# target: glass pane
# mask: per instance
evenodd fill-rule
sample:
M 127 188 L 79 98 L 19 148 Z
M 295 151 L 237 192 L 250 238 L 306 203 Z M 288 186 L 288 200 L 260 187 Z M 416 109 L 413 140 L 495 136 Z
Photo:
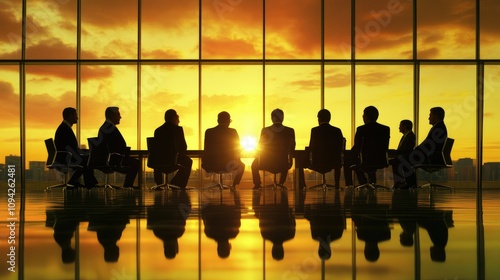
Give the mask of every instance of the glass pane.
M 2 29 L 2 36 L 0 36 L 0 59 L 21 59 L 22 30 L 22 1 L 0 1 L 0 25 Z M 37 31 L 31 20 L 27 21 L 27 34 L 32 34 Z
M 375 58 L 379 59 L 386 58 L 392 58 L 407 59 L 412 58 L 412 45 L 413 41 L 412 32 L 412 17 L 413 9 L 411 1 L 363 0 L 357 0 L 356 5 L 355 40 L 356 58 Z
M 271 125 L 271 111 L 278 107 L 284 111 L 284 119 L 283 124 L 292 128 L 295 130 L 296 144 L 296 149 L 302 150 L 309 145 L 309 141 L 311 128 L 317 126 L 317 112 L 321 109 L 320 70 L 320 65 L 268 65 L 266 68 L 266 78 L 265 117 L 264 121 L 266 126 Z
M 26 49 L 26 57 L 30 59 L 72 59 L 76 58 L 77 52 L 76 53 L 77 5 L 76 0 L 59 1 L 47 0 L 27 0 L 27 17 L 31 19 L 36 28 L 36 32 L 27 32 Z
M 480 53 L 481 59 L 496 59 L 500 58 L 500 42 L 498 39 L 499 32 L 498 31 L 498 26 L 500 26 L 500 17 L 498 17 L 500 10 L 500 2 L 496 0 L 481 0 L 480 3 Z
M 199 149 L 199 118 L 198 109 L 199 105 L 198 94 L 198 65 L 143 65 L 141 76 L 142 80 L 141 105 L 141 128 L 142 132 L 141 149 L 147 149 L 146 138 L 154 136 L 155 129 L 164 123 L 164 115 L 166 110 L 170 109 L 174 109 L 180 117 L 180 124 L 183 128 L 189 151 Z
M 453 1 L 452 6 L 448 0 L 438 0 L 434 1 L 417 1 L 417 35 L 418 59 L 470 59 L 475 57 L 475 4 L 476 0 L 461 0 Z
M 91 137 L 96 137 L 99 129 L 105 120 L 104 112 L 107 107 L 114 106 L 119 107 L 122 118 L 118 127 L 128 146 L 133 150 L 137 149 L 137 73 L 135 65 L 83 65 L 81 68 L 81 115 L 80 119 L 81 131 L 81 144 L 88 145 L 87 139 Z
M 263 1 L 221 1 L 203 0 L 202 27 L 202 58 L 262 58 L 263 40 L 263 5 Z
M 339 0 L 333 0 L 331 1 L 325 1 L 324 6 L 324 18 L 325 54 L 325 58 L 334 59 L 351 59 L 351 1 Z
M 81 43 L 81 57 L 85 59 L 106 58 L 111 59 L 122 58 L 124 59 L 137 58 L 137 14 L 138 4 L 137 0 L 106 1 L 96 0 L 86 0 L 81 3 L 82 30 Z
M 262 118 L 263 112 L 262 101 L 263 103 L 262 84 L 262 65 L 204 65 L 202 71 L 202 81 L 201 112 L 202 116 L 201 121 L 202 140 L 203 142 L 205 130 L 217 125 L 217 115 L 222 111 L 227 111 L 231 116 L 232 122 L 230 126 L 238 131 L 240 139 L 249 145 L 245 147 L 248 150 L 249 156 L 253 156 L 252 143 L 256 142 L 259 136 L 263 121 Z M 244 162 L 249 167 L 252 162 Z
M 170 1 L 143 0 L 141 4 L 142 20 L 141 40 L 142 54 L 142 58 L 147 59 L 191 59 L 198 58 L 199 16 L 198 0 Z
M 356 94 L 355 119 L 356 127 L 362 125 L 363 121 L 362 117 L 364 108 L 371 105 L 375 106 L 379 112 L 379 117 L 377 122 L 389 126 L 391 131 L 390 148 L 396 149 L 402 135 L 401 135 L 398 128 L 401 120 L 406 119 L 413 120 L 413 65 L 356 65 Z
M 500 120 L 500 116 L 498 113 L 498 104 L 500 104 L 500 84 L 498 78 L 500 74 L 500 66 L 496 65 L 489 65 L 485 67 L 484 88 L 484 93 L 483 140 L 483 188 L 489 188 L 491 187 L 498 188 L 498 182 L 500 179 L 500 138 L 497 133 Z
M 278 58 L 283 59 L 288 58 L 299 58 L 303 59 L 310 58 L 321 58 L 321 0 L 316 0 L 304 1 L 306 0 L 294 1 L 292 6 L 289 0 L 274 0 L 272 1 L 266 1 L 266 24 L 265 28 L 266 54 L 266 58 Z
M 430 128 L 428 119 L 430 107 L 442 107 L 445 111 L 445 117 L 444 121 L 447 127 L 448 137 L 455 139 L 451 155 L 454 165 L 453 170 L 444 170 L 448 175 L 448 180 L 453 181 L 458 181 L 452 186 L 457 187 L 466 187 L 470 188 L 475 186 L 475 174 L 474 170 L 476 162 L 476 67 L 471 65 L 423 65 L 421 68 L 419 116 L 418 131 L 418 138 L 417 143 L 421 143 L 425 138 Z
M 350 146 L 352 137 L 351 122 L 352 124 L 351 115 L 351 65 L 325 65 L 325 88 L 324 107 L 331 112 L 331 125 L 338 127 L 342 130 L 343 135 L 346 139 L 346 146 Z
M 19 86 L 19 66 L 15 65 L 0 65 L 0 98 L 2 101 L 0 104 L 0 119 L 2 120 L 0 123 L 0 144 L 0 163 L 11 164 L 16 165 L 16 173 L 20 174 L 20 109 Z
M 62 110 L 67 107 L 72 107 L 76 108 L 76 69 L 75 65 L 27 65 L 26 70 L 26 165 L 33 161 L 46 163 L 47 155 L 47 151 L 43 140 L 49 138 L 53 138 L 57 128 L 62 121 Z M 76 134 L 76 126 L 73 127 Z

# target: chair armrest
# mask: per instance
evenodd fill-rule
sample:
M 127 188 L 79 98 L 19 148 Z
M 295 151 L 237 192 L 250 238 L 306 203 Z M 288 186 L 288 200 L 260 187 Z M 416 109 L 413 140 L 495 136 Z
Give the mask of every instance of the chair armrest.
M 109 153 L 107 163 L 108 166 L 113 167 L 121 167 L 122 165 L 123 160 L 125 156 L 119 153 Z

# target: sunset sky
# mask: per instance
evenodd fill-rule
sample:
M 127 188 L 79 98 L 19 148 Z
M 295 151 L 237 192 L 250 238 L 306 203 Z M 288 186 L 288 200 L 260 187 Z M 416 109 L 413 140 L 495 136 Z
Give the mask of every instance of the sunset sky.
M 265 0 L 265 19 L 262 0 L 202 0 L 201 20 L 198 0 L 169 1 L 142 0 L 140 27 L 137 0 L 81 0 L 81 87 L 79 131 L 80 144 L 86 144 L 86 138 L 95 136 L 104 119 L 104 109 L 109 106 L 119 106 L 123 118 L 119 127 L 132 149 L 146 148 L 145 141 L 163 121 L 164 111 L 171 108 L 177 109 L 190 149 L 202 149 L 204 130 L 216 125 L 216 114 L 224 109 L 229 112 L 241 138 L 258 137 L 261 127 L 270 124 L 270 111 L 278 107 L 285 111 L 285 124 L 296 129 L 297 149 L 301 149 L 308 144 L 310 129 L 317 124 L 316 113 L 322 107 L 321 84 L 321 0 Z M 325 0 L 324 53 L 324 107 L 332 112 L 332 124 L 341 128 L 350 147 L 355 127 L 362 124 L 362 109 L 371 104 L 380 110 L 379 122 L 391 127 L 391 148 L 396 148 L 399 139 L 398 124 L 401 119 L 413 119 L 421 142 L 430 127 L 427 120 L 430 107 L 441 106 L 446 110 L 449 136 L 456 139 L 452 158 L 476 157 L 476 38 L 475 0 L 419 0 L 417 6 L 416 58 L 423 61 L 420 66 L 418 106 L 419 119 L 414 120 L 413 15 L 413 2 L 409 0 L 357 0 L 355 5 L 356 59 L 364 59 L 363 63 L 356 64 L 354 77 L 351 65 L 351 0 Z M 26 162 L 46 159 L 46 153 L 43 140 L 52 137 L 61 120 L 62 108 L 77 105 L 77 0 L 27 0 L 26 63 Z M 8 154 L 19 155 L 20 139 L 20 61 L 22 57 L 22 0 L 0 0 L 0 158 L 1 163 Z M 496 128 L 500 119 L 496 104 L 500 104 L 500 17 L 500 2 L 493 0 L 480 0 L 480 59 L 485 60 L 484 162 L 500 161 L 500 138 Z M 138 90 L 137 62 L 141 58 L 141 94 Z M 391 63 L 365 61 L 373 59 L 389 59 Z M 355 98 L 351 99 L 352 81 L 355 81 Z M 467 58 L 468 62 L 442 61 Z M 264 67 L 261 61 L 269 58 Z

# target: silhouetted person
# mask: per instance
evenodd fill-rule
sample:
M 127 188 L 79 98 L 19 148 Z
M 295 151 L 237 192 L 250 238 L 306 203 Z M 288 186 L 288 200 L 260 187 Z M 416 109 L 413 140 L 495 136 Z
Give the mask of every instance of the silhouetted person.
M 416 230 L 417 226 L 418 206 L 418 192 L 398 191 L 398 190 L 393 192 L 392 201 L 392 212 L 393 216 L 397 219 L 403 231 L 400 234 L 400 244 L 406 247 L 410 247 L 414 245 L 414 237 Z
M 340 175 L 342 164 L 342 154 L 344 138 L 341 130 L 338 128 L 329 124 L 331 117 L 331 113 L 326 109 L 322 109 L 317 113 L 318 126 L 311 129 L 310 140 L 308 148 L 309 152 L 305 154 L 303 158 L 295 160 L 299 170 L 299 187 L 303 188 L 306 187 L 304 172 L 303 168 L 308 168 L 316 171 L 320 171 L 326 166 L 334 166 L 335 186 L 339 187 L 340 183 Z
M 166 122 L 156 129 L 154 135 L 155 139 L 160 143 L 160 150 L 162 143 L 174 144 L 178 154 L 177 159 L 177 163 L 180 167 L 170 182 L 170 184 L 177 186 L 182 189 L 185 189 L 188 183 L 189 178 L 192 166 L 192 159 L 186 155 L 187 147 L 183 129 L 179 124 L 180 123 L 179 116 L 175 110 L 170 109 L 165 112 L 164 118 Z M 159 185 L 163 184 L 163 179 L 164 175 L 162 171 L 158 169 L 154 169 L 154 179 L 156 184 Z
M 190 199 L 186 191 L 182 191 L 178 192 L 173 192 L 170 196 L 166 196 L 162 193 L 156 193 L 154 199 L 154 205 L 147 208 L 147 228 L 153 231 L 154 235 L 163 241 L 164 254 L 167 259 L 171 259 L 175 258 L 179 251 L 178 240 L 185 232 L 186 221 L 191 211 L 191 204 Z
M 82 197 L 80 192 L 66 192 L 63 203 L 58 203 L 46 210 L 46 227 L 52 227 L 54 231 L 53 235 L 54 239 L 61 249 L 61 261 L 66 264 L 75 262 L 76 254 L 75 250 L 72 246 L 72 240 L 81 220 L 85 220 L 86 206 L 82 201 Z
M 416 143 L 416 137 L 412 130 L 414 124 L 409 120 L 402 120 L 399 126 L 399 130 L 403 135 L 400 140 L 398 146 L 396 150 L 390 150 L 390 158 L 389 163 L 392 167 L 394 182 L 393 188 L 413 188 L 417 186 L 412 185 L 408 185 L 406 177 L 412 177 L 416 176 L 414 172 L 406 172 L 409 170 L 404 170 L 405 167 L 400 163 L 403 161 L 409 161 L 410 153 L 414 150 Z M 408 181 L 411 182 L 416 182 L 416 178 L 409 178 Z
M 409 155 L 409 162 L 405 162 L 405 167 L 408 168 L 406 172 L 410 174 L 416 171 L 411 167 L 421 163 L 430 164 L 444 164 L 441 152 L 443 149 L 444 143 L 448 136 L 446 126 L 444 122 L 445 112 L 443 108 L 439 107 L 434 107 L 430 109 L 429 118 L 429 123 L 432 127 L 423 142 L 418 145 Z M 407 184 L 417 186 L 416 176 L 407 178 Z
M 278 192 L 273 191 L 264 193 L 264 200 L 262 204 L 260 202 L 262 192 L 253 192 L 253 207 L 259 220 L 259 225 L 262 237 L 272 243 L 272 257 L 276 260 L 282 260 L 284 257 L 284 248 L 283 243 L 294 238 L 295 237 L 296 225 L 295 217 L 290 206 L 289 208 L 287 192 Z M 272 194 L 272 196 L 266 197 L 265 194 Z
M 230 239 L 236 238 L 239 233 L 239 229 L 241 225 L 241 203 L 239 195 L 237 191 L 231 192 L 228 194 L 233 197 L 233 202 L 225 202 L 223 198 L 223 193 L 220 193 L 220 198 L 215 199 L 211 199 L 208 203 L 203 206 L 201 212 L 204 225 L 204 232 L 207 237 L 213 239 L 217 242 L 217 253 L 220 258 L 225 258 L 229 257 L 231 248 Z
M 125 140 L 117 127 L 120 123 L 121 115 L 118 107 L 108 107 L 105 111 L 106 120 L 100 128 L 98 134 L 98 141 L 102 141 L 97 145 L 106 145 L 110 153 L 117 153 L 123 155 L 124 157 L 121 163 L 121 168 L 115 171 L 126 174 L 123 187 L 128 188 L 133 188 L 133 184 L 137 175 L 140 165 L 139 161 L 137 159 L 129 157 L 130 151 L 130 146 L 128 148 Z
M 88 156 L 88 152 L 84 151 L 80 149 L 75 135 L 72 129 L 72 125 L 77 123 L 78 119 L 76 108 L 67 107 L 62 111 L 63 121 L 58 127 L 55 133 L 54 141 L 57 151 L 63 151 L 71 153 L 71 157 L 67 158 L 68 154 L 63 153 L 58 155 L 55 162 L 62 163 L 70 162 L 77 165 L 82 166 L 82 169 L 76 169 L 68 182 L 68 186 L 80 187 L 84 187 L 78 180 L 83 174 L 85 187 L 91 188 L 95 186 L 97 182 L 92 169 L 87 168 Z
M 354 198 L 354 202 L 352 208 L 352 219 L 356 228 L 357 238 L 365 242 L 364 253 L 365 258 L 367 261 L 374 262 L 378 260 L 380 256 L 380 251 L 378 245 L 381 242 L 390 240 L 391 234 L 388 215 L 387 217 L 388 209 L 387 205 L 383 205 L 377 204 L 375 193 L 376 192 L 371 191 L 367 192 L 359 192 L 358 196 Z
M 354 144 L 350 151 L 345 153 L 344 162 L 344 174 L 346 182 L 346 186 L 353 185 L 351 167 L 356 173 L 360 186 L 367 183 L 376 184 L 376 169 L 367 170 L 363 167 L 370 166 L 376 166 L 379 164 L 376 160 L 383 157 L 385 158 L 388 150 L 390 135 L 390 128 L 377 122 L 379 113 L 376 107 L 372 106 L 367 106 L 363 112 L 363 117 L 364 125 L 357 127 L 354 140 Z M 364 176 L 366 171 L 368 179 Z M 363 160 L 359 160 L 362 155 Z
M 218 125 L 212 128 L 207 129 L 205 133 L 204 144 L 204 149 L 202 161 L 202 168 L 210 172 L 236 172 L 231 188 L 235 189 L 240 182 L 244 172 L 245 166 L 240 157 L 241 146 L 239 136 L 236 130 L 229 127 L 231 120 L 230 113 L 223 111 L 218 114 Z
M 294 129 L 283 125 L 284 115 L 283 111 L 280 109 L 274 109 L 271 114 L 271 117 L 273 124 L 262 129 L 259 140 L 257 154 L 255 159 L 252 164 L 252 176 L 254 187 L 254 189 L 261 189 L 261 180 L 259 170 L 266 170 L 275 173 L 280 173 L 279 185 L 282 187 L 286 180 L 287 174 L 292 165 L 291 156 L 295 149 L 295 134 Z
M 306 206 L 305 217 L 310 223 L 311 237 L 315 240 L 319 242 L 318 255 L 322 260 L 326 260 L 330 258 L 332 254 L 330 243 L 341 238 L 345 229 L 346 219 L 342 209 L 340 198 L 339 190 L 336 188 L 333 202 L 329 202 L 325 199 Z

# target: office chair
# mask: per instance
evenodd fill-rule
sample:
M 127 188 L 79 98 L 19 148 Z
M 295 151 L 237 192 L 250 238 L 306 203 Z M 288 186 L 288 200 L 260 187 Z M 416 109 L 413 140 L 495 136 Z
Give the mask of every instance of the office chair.
M 428 162 L 422 163 L 424 164 L 419 164 L 414 166 L 415 169 L 421 169 L 426 172 L 429 176 L 429 181 L 425 184 L 418 188 L 429 188 L 430 190 L 439 189 L 444 189 L 452 191 L 455 189 L 450 186 L 438 184 L 432 182 L 432 177 L 434 173 L 447 168 L 451 168 L 453 165 L 451 157 L 451 152 L 454 142 L 454 138 L 447 138 L 444 143 L 443 147 L 441 151 L 437 151 L 438 159 L 431 163 L 431 157 L 428 157 Z
M 308 189 L 320 188 L 324 191 L 328 190 L 328 188 L 334 188 L 338 189 L 340 187 L 338 183 L 340 177 L 340 173 L 343 163 L 343 154 L 345 147 L 346 140 L 344 137 L 341 142 L 340 142 L 335 139 L 325 139 L 321 142 L 319 147 L 313 150 L 306 148 L 306 153 L 309 149 L 311 162 L 309 169 L 310 169 L 319 173 L 322 175 L 322 183 L 309 187 Z M 335 185 L 327 184 L 326 177 L 326 173 L 331 172 L 329 171 L 334 170 L 335 181 L 336 183 Z
M 82 166 L 71 163 L 72 154 L 67 151 L 57 151 L 53 137 L 48 139 L 44 140 L 48 155 L 46 163 L 46 167 L 49 169 L 54 169 L 63 174 L 64 176 L 64 182 L 61 184 L 52 185 L 45 188 L 45 191 L 49 191 L 55 188 L 61 188 L 65 189 L 68 185 L 67 183 L 69 174 L 72 170 L 73 171 L 84 168 Z
M 359 172 L 363 172 L 367 174 L 368 179 L 367 183 L 360 185 L 356 187 L 357 190 L 362 189 L 368 189 L 372 190 L 381 189 L 390 190 L 390 188 L 382 185 L 376 184 L 376 174 L 377 170 L 385 168 L 389 166 L 388 157 L 388 148 L 389 138 L 386 142 L 384 141 L 372 141 L 369 147 L 362 147 L 366 144 L 364 138 L 360 154 L 360 163 L 354 167 Z
M 119 153 L 110 153 L 108 147 L 97 137 L 88 138 L 89 150 L 90 150 L 88 162 L 88 167 L 90 168 L 99 170 L 105 174 L 105 183 L 102 187 L 106 189 L 122 189 L 122 187 L 110 184 L 109 181 L 109 175 L 123 169 L 122 162 L 125 156 Z
M 175 145 L 170 145 L 167 143 L 164 145 L 160 145 L 157 140 L 153 137 L 148 137 L 147 140 L 148 154 L 148 158 L 147 165 L 148 167 L 162 172 L 162 176 L 163 182 L 154 186 L 149 189 L 154 190 L 158 189 L 162 190 L 166 187 L 168 188 L 179 189 L 179 187 L 171 184 L 165 181 L 163 174 L 167 175 L 177 170 L 182 166 L 177 163 L 178 154 L 176 150 Z

